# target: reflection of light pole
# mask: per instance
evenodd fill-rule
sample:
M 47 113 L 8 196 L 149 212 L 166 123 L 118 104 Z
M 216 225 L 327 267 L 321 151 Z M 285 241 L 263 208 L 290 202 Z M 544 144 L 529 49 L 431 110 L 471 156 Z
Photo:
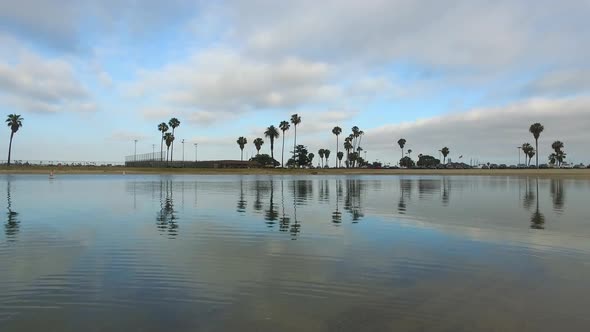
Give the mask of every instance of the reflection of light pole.
M 136 138 L 134 141 L 134 161 L 137 161 L 136 148 L 138 140 Z
M 522 164 L 521 163 L 520 154 L 520 150 L 523 148 L 520 146 L 517 147 L 518 151 L 518 165 Z
M 198 160 L 198 143 L 194 143 L 195 151 L 195 162 L 199 161 Z

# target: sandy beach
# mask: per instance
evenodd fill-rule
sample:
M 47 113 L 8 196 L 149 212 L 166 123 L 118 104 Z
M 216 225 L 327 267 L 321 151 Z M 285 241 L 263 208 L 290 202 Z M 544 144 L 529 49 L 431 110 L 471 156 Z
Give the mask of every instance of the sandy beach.
M 0 168 L 0 173 L 7 174 L 48 174 L 53 169 L 56 174 L 174 174 L 215 175 L 450 175 L 473 176 L 522 176 L 545 177 L 553 177 L 579 179 L 590 179 L 590 169 L 495 169 L 491 170 L 481 169 L 440 169 L 434 170 L 424 169 L 267 169 L 263 168 L 237 169 L 193 168 L 132 168 L 119 166 L 115 167 L 25 167 L 16 166 Z

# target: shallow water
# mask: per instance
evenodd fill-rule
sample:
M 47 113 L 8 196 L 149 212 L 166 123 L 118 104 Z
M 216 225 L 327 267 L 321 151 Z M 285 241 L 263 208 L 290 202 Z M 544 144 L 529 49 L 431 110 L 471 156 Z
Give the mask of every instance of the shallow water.
M 61 175 L 51 180 L 43 175 L 4 175 L 0 177 L 0 202 L 5 209 L 0 237 L 0 331 L 392 331 L 587 331 L 590 324 L 590 229 L 590 181 L 509 177 L 369 176 L 159 176 L 137 175 Z

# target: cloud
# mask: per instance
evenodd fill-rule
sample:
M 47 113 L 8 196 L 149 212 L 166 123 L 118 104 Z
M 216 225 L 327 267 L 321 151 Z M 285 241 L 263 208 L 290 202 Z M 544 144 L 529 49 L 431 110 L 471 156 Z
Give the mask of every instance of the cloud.
M 581 93 L 590 93 L 590 68 L 586 69 L 569 70 L 561 70 L 548 73 L 528 83 L 523 89 L 523 93 L 527 95 L 563 95 Z
M 471 69 L 498 69 L 507 66 L 562 62 L 584 63 L 590 53 L 590 47 L 581 42 L 587 38 L 588 24 L 586 18 L 590 10 L 588 1 L 570 1 L 566 2 L 541 1 L 533 9 L 527 1 L 509 1 L 459 0 L 452 3 L 413 0 L 325 1 L 300 0 L 287 2 L 265 1 L 232 1 L 230 11 L 233 24 L 233 36 L 236 43 L 242 43 L 249 52 L 265 56 L 279 56 L 287 53 L 305 58 L 324 59 L 328 58 L 343 62 L 374 63 L 407 62 L 436 67 L 458 68 L 465 66 Z
M 122 142 L 126 142 L 136 140 L 136 139 L 141 141 L 146 139 L 151 138 L 143 134 L 127 131 L 123 131 L 119 130 L 112 133 L 107 139 L 107 140 L 111 141 Z
M 90 94 L 84 85 L 77 79 L 75 71 L 70 63 L 62 59 L 45 59 L 26 51 L 18 53 L 14 62 L 0 58 L 0 97 L 2 102 L 18 109 L 33 112 L 86 111 L 95 111 L 96 107 L 91 100 Z
M 158 0 L 144 0 L 140 1 L 130 0 L 22 0 L 18 1 L 0 1 L 0 28 L 20 38 L 60 52 L 75 53 L 82 53 L 90 50 L 97 37 L 118 30 L 121 35 L 130 35 L 135 40 L 149 36 L 154 31 L 163 27 L 170 26 L 180 21 L 189 19 L 197 13 L 200 6 L 199 1 L 183 0 L 170 0 L 165 2 Z
M 185 62 L 168 65 L 160 69 L 138 73 L 138 79 L 125 89 L 130 96 L 140 97 L 148 95 L 156 97 L 160 103 L 197 112 L 193 117 L 198 118 L 211 117 L 214 112 L 236 113 L 255 110 L 278 108 L 292 108 L 308 104 L 329 103 L 343 96 L 341 89 L 330 81 L 330 67 L 324 63 L 310 62 L 295 58 L 287 58 L 273 62 L 261 62 L 244 57 L 230 50 L 215 49 L 197 53 Z
M 407 141 L 406 149 L 411 148 L 416 153 L 438 155 L 438 150 L 445 146 L 451 149 L 451 158 L 455 159 L 462 154 L 467 162 L 471 157 L 482 161 L 516 163 L 517 155 L 516 147 L 526 142 L 534 143 L 534 139 L 528 131 L 530 124 L 538 121 L 546 126 L 540 140 L 540 162 L 545 162 L 552 142 L 559 139 L 565 143 L 569 159 L 579 161 L 587 156 L 587 129 L 590 125 L 590 97 L 573 97 L 559 99 L 537 98 L 516 102 L 502 107 L 473 109 L 467 112 L 443 115 L 404 123 L 387 125 L 365 130 L 366 134 L 363 145 L 370 151 L 374 151 L 384 160 L 395 161 L 399 159 L 399 147 L 394 143 L 403 136 Z

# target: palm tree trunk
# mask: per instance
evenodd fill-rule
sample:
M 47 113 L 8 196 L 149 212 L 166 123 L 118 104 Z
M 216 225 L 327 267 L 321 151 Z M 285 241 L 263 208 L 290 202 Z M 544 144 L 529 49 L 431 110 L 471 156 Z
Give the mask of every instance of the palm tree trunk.
M 163 146 L 164 136 L 162 132 L 161 144 L 160 157 L 160 161 L 163 161 Z
M 273 164 L 273 168 L 274 166 L 274 138 L 271 137 L 271 157 Z
M 339 148 L 338 135 L 336 135 L 337 139 L 337 143 L 336 158 L 336 167 L 339 168 L 338 165 L 338 156 Z
M 174 145 L 174 141 L 172 141 L 171 151 L 170 156 L 170 161 L 174 160 L 173 159 L 173 153 Z M 174 127 L 172 130 L 172 136 L 174 136 Z
M 539 168 L 538 158 L 539 154 L 538 147 L 538 139 L 535 139 L 536 145 L 536 168 Z
M 285 135 L 285 131 L 283 131 L 282 149 L 282 153 L 281 157 L 282 157 L 281 165 L 284 169 L 285 164 L 284 166 L 284 151 Z
M 11 133 L 9 145 L 8 157 L 7 161 L 7 165 L 10 166 L 11 158 L 11 147 L 13 139 L 14 133 L 14 131 L 11 132 Z
M 295 159 L 296 153 L 296 143 L 297 133 L 296 131 L 297 125 L 294 125 L 294 131 L 295 129 L 294 138 L 294 143 L 293 156 L 294 164 L 297 165 L 297 163 L 295 161 L 296 157 Z
M 241 150 L 241 161 L 243 161 L 243 147 Z

